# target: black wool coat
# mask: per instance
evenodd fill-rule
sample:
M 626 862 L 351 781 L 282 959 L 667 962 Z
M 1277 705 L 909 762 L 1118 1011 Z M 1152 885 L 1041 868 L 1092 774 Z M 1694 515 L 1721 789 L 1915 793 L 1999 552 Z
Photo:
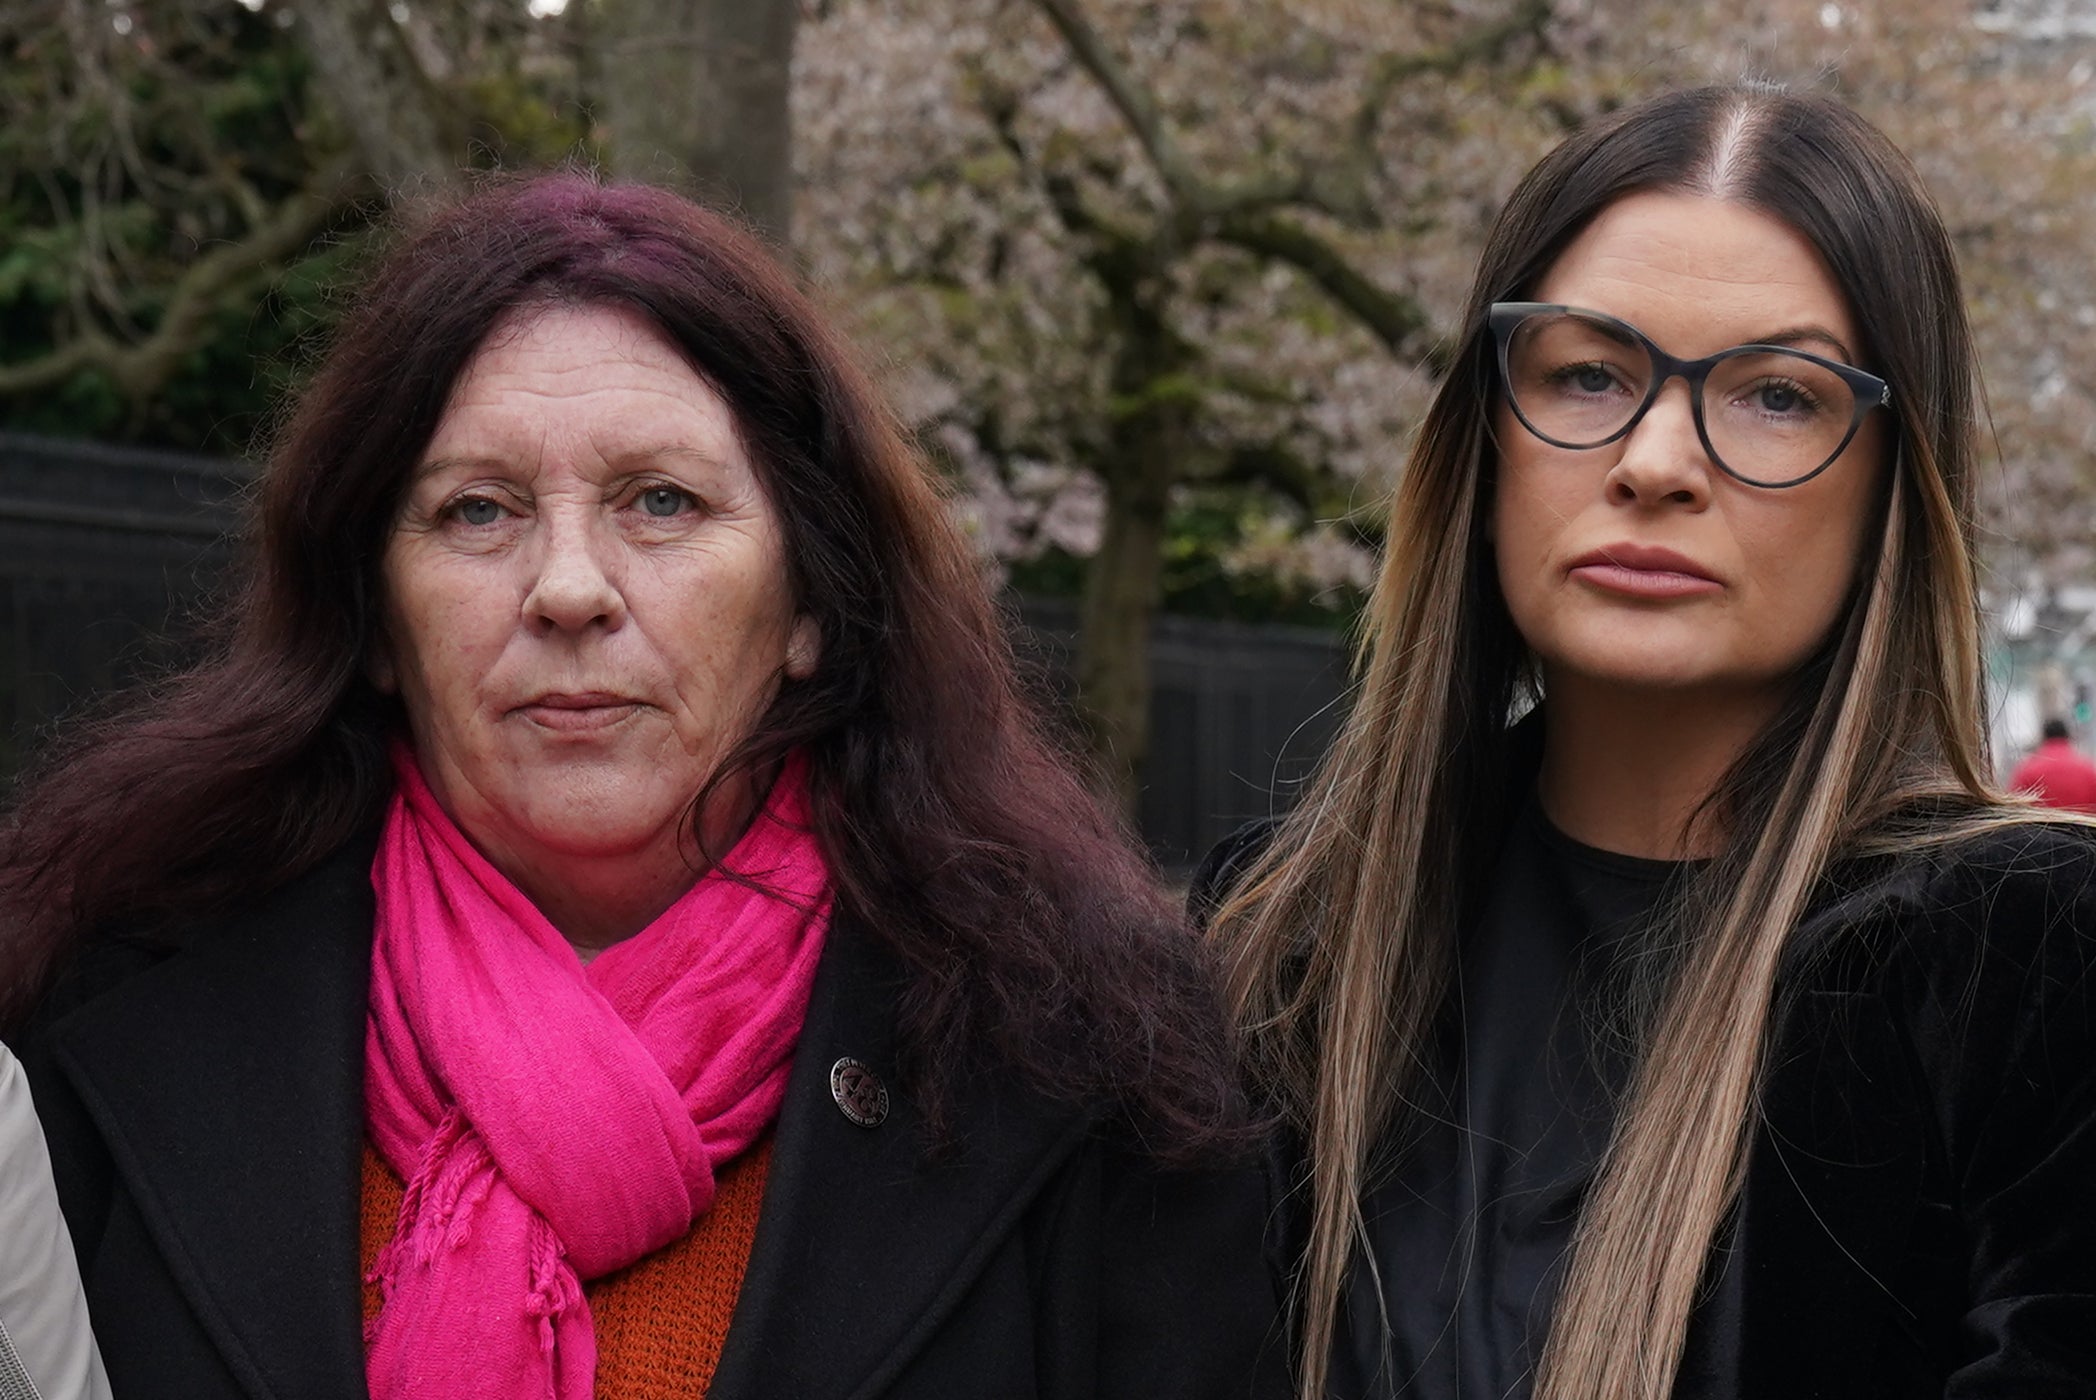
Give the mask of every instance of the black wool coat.
M 962 1147 L 953 1159 L 928 1160 L 922 1111 L 894 1074 L 899 965 L 879 942 L 841 917 L 829 933 L 780 1121 L 752 1256 L 711 1393 L 712 1400 L 982 1397 L 1182 1397 L 1221 1400 L 1283 1394 L 1286 1384 L 1275 1297 L 1260 1250 L 1268 1197 L 1261 1172 L 1161 1173 L 1122 1149 L 1100 1112 L 1050 1101 L 1012 1083 L 965 1090 L 951 1114 Z M 86 1284 L 90 1309 L 117 1400 L 354 1400 L 365 1395 L 358 1271 L 363 1057 L 373 908 L 366 840 L 248 910 L 186 929 L 167 948 L 102 948 L 64 984 L 23 1047 Z M 830 1087 L 831 1065 L 846 1055 L 872 1067 L 890 1094 L 886 1121 L 862 1128 L 842 1113 Z
M 2034 823 L 1948 848 L 1838 868 L 1795 937 L 1779 979 L 1775 1018 L 1743 1189 L 1713 1257 L 1674 1393 L 1693 1400 L 2096 1400 L 2096 832 Z M 1273 1157 L 1281 1269 L 1300 1256 L 1305 1232 L 1302 1153 L 1284 1148 Z M 1271 831 L 1251 827 L 1212 854 L 1195 884 L 1196 909 L 1208 908 Z M 1384 1275 L 1402 1277 L 1409 1261 L 1382 1259 Z

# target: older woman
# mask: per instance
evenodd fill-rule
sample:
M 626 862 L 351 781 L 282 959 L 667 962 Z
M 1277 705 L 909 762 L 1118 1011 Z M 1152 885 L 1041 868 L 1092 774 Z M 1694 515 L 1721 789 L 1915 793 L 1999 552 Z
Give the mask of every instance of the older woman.
M 21 798 L 4 858 L 10 978 L 95 1319 L 118 1394 L 450 1396 L 1247 1394 L 1267 1382 L 1270 1293 L 1257 1266 L 1263 1199 L 1241 1175 L 1160 1171 L 1229 1141 L 1234 1110 L 1226 1035 L 1203 969 L 1119 836 L 1041 735 L 1015 688 L 995 609 L 935 493 L 838 343 L 750 239 L 672 195 L 560 176 L 493 190 L 433 219 L 387 256 L 292 417 L 262 482 L 254 564 L 218 657 L 73 740 Z
M 1452 370 L 1425 421 L 1395 506 L 1356 706 L 1319 780 L 1279 832 L 1218 857 L 1209 888 L 1242 873 L 1215 920 L 1262 1077 L 1295 1124 L 1302 1396 L 1642 1400 L 1691 1397 L 2089 1397 L 2096 1387 L 2096 848 L 2088 824 L 2045 820 L 1989 783 L 1974 563 L 1977 378 L 1951 242 L 1916 174 L 1878 131 L 1833 100 L 1744 86 L 1670 94 L 1622 111 L 1565 142 L 1518 185 L 1485 247 Z

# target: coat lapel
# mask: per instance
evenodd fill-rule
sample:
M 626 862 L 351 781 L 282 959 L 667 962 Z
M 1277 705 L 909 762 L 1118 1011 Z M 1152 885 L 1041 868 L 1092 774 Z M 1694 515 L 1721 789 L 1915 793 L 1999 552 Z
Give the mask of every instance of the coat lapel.
M 791 1395 L 807 1400 L 843 1400 L 875 1394 L 892 1381 L 960 1300 L 1043 1187 L 1086 1139 L 1093 1125 L 1087 1113 L 1013 1090 L 962 1092 L 953 1116 L 962 1147 L 952 1162 L 928 1163 L 923 1108 L 899 1087 L 894 1017 L 904 976 L 894 956 L 842 918 L 830 933 L 780 1120 L 770 1176 L 748 1271 L 710 1396 L 715 1400 Z M 831 1090 L 831 1068 L 845 1056 L 871 1067 L 888 1091 L 888 1116 L 876 1127 L 861 1127 L 846 1116 Z
M 364 1029 L 373 902 L 368 880 L 370 843 L 362 840 L 254 909 L 185 937 L 181 951 L 90 1003 L 53 1029 L 54 1058 L 86 1105 L 178 1286 L 236 1376 L 258 1400 L 362 1400 L 364 1392 L 358 1273 L 358 1225 Z
M 358 1256 L 363 1051 L 372 912 L 366 840 L 254 909 L 183 940 L 183 950 L 86 1005 L 52 1030 L 54 1059 L 85 1103 L 174 1278 L 229 1366 L 256 1400 L 364 1400 Z M 904 974 L 891 952 L 841 918 L 824 953 L 781 1119 L 752 1257 L 711 1395 L 716 1400 L 792 1395 L 805 1400 L 849 1400 L 878 1392 L 910 1362 L 1094 1127 L 1088 1113 L 1003 1086 L 962 1090 L 952 1116 L 962 1147 L 951 1161 L 927 1162 L 924 1111 L 900 1086 L 894 1016 Z M 831 1066 L 847 1055 L 871 1068 L 888 1090 L 888 1114 L 878 1127 L 859 1127 L 839 1107 L 830 1087 Z

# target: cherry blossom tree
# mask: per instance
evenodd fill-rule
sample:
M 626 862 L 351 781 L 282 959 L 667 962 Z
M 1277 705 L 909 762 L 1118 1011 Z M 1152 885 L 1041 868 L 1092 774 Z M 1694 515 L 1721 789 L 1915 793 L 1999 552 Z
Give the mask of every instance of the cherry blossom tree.
M 1361 584 L 1370 561 L 1358 544 L 1439 357 L 1460 278 L 1440 279 L 1432 232 L 1449 219 L 1444 172 L 1493 138 L 1447 130 L 1431 143 L 1409 137 L 1421 110 L 1444 112 L 1461 93 L 1517 81 L 1539 55 L 1549 9 L 1538 0 L 1482 17 L 1358 5 L 1124 4 L 1092 15 L 1072 0 L 980 0 L 976 3 L 836 7 L 803 41 L 804 253 L 891 358 L 905 410 L 954 466 L 987 549 L 1009 559 L 1051 546 L 1088 555 L 1076 680 L 1101 771 L 1131 801 L 1146 743 L 1145 643 L 1175 507 L 1191 495 L 1235 501 L 1241 562 L 1321 574 L 1320 584 Z M 1488 176 L 1455 204 L 1465 223 L 1498 199 Z M 860 190 L 888 192 L 871 208 Z
M 1337 590 L 1366 577 L 1379 513 L 1442 355 L 1479 240 L 1514 178 L 1577 123 L 1645 93 L 1684 83 L 1761 77 L 1838 92 L 1906 147 L 1943 204 L 1967 263 L 2003 462 L 1992 493 L 2003 561 L 2053 571 L 2086 567 L 2092 390 L 2076 372 L 2095 326 L 2079 237 L 2093 196 L 2087 38 L 2046 36 L 1947 0 L 1861 6 L 1786 0 L 1732 14 L 1647 0 L 1298 1 L 1287 6 L 1210 0 L 837 0 L 803 33 L 800 71 L 803 256 L 884 356 L 904 412 L 952 467 L 987 553 L 1020 567 L 1045 550 L 1088 556 L 1078 680 L 1098 762 L 1125 797 L 1133 792 L 1145 747 L 1143 639 L 1175 519 L 1193 502 L 1226 500 L 1239 526 L 1222 550 L 1228 567 L 1297 576 Z

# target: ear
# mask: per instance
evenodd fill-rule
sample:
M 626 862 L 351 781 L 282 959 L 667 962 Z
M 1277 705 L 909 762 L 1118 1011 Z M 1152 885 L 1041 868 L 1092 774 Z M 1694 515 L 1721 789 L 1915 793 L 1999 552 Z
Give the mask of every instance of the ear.
M 786 652 L 785 671 L 788 678 L 797 681 L 806 680 L 814 674 L 820 659 L 821 649 L 821 637 L 815 618 L 806 614 L 796 615 Z

